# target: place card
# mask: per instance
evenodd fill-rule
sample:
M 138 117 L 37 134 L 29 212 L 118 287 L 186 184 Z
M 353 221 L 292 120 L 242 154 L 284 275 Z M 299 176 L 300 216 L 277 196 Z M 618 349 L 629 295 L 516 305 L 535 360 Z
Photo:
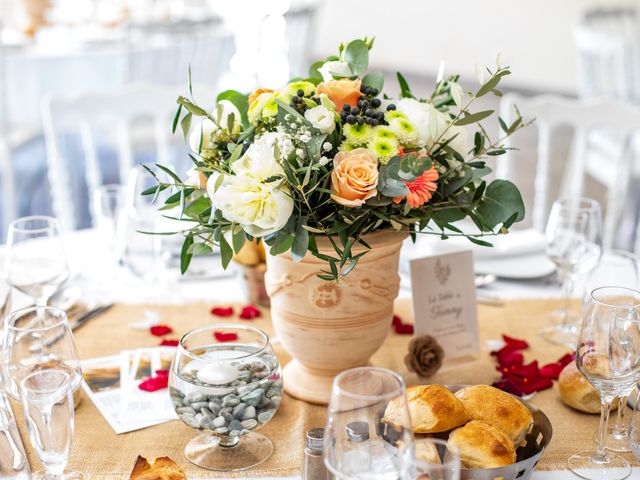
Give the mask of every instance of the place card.
M 445 364 L 476 359 L 480 352 L 473 257 L 471 250 L 412 259 L 410 263 L 411 279 L 414 314 L 414 330 L 416 336 L 428 334 L 434 336 L 445 352 Z

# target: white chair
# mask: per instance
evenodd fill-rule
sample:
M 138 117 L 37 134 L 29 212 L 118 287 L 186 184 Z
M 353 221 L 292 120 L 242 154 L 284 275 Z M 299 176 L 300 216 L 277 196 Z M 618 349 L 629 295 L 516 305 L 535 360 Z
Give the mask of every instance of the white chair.
M 126 26 L 124 38 L 125 61 L 124 70 L 124 83 L 135 83 L 139 82 L 172 85 L 183 85 L 187 82 L 188 70 L 192 65 L 193 82 L 212 85 L 226 71 L 228 59 L 233 51 L 232 36 L 221 18 L 212 16 L 196 20 L 184 19 L 158 22 L 132 23 Z
M 604 246 L 610 246 L 615 238 L 616 228 L 621 216 L 630 183 L 634 182 L 637 189 L 637 173 L 633 167 L 631 144 L 635 133 L 640 130 L 640 108 L 612 99 L 600 99 L 577 100 L 551 95 L 528 98 L 513 94 L 503 96 L 500 105 L 500 115 L 508 125 L 515 119 L 515 104 L 526 118 L 535 117 L 535 126 L 538 130 L 537 156 L 532 215 L 534 228 L 544 230 L 551 202 L 549 198 L 551 138 L 553 131 L 565 125 L 574 130 L 570 154 L 566 162 L 560 191 L 563 196 L 582 196 L 585 178 L 587 174 L 607 188 L 606 213 L 604 224 Z M 597 155 L 591 147 L 591 138 L 603 132 L 614 132 L 618 147 L 614 154 Z M 512 178 L 515 172 L 513 153 L 509 151 L 505 155 L 498 157 L 496 175 L 501 178 Z M 512 139 L 508 138 L 506 144 L 511 147 Z
M 79 221 L 78 208 L 75 203 L 70 172 L 81 167 L 70 163 L 70 158 L 65 158 L 62 137 L 71 133 L 79 134 L 84 158 L 85 177 L 89 199 L 89 210 L 93 220 L 93 194 L 98 186 L 103 184 L 97 145 L 97 134 L 107 129 L 115 134 L 120 180 L 124 181 L 134 164 L 134 148 L 137 140 L 132 133 L 131 124 L 141 119 L 150 120 L 151 134 L 155 152 L 155 162 L 170 165 L 170 142 L 177 144 L 183 140 L 178 133 L 171 139 L 171 121 L 176 108 L 176 98 L 185 92 L 186 88 L 152 85 L 133 85 L 116 92 L 104 93 L 90 93 L 74 97 L 48 97 L 43 100 L 43 125 L 45 136 L 49 179 L 54 212 L 65 229 L 78 229 Z

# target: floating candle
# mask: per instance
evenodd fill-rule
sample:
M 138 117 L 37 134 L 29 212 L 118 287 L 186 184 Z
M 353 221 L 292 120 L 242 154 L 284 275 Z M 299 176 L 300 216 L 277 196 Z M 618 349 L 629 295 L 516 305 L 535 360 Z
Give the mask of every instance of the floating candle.
M 202 367 L 197 373 L 197 378 L 202 382 L 211 385 L 225 385 L 232 382 L 238 378 L 240 374 L 239 370 L 227 363 L 215 362 L 217 363 L 209 363 Z

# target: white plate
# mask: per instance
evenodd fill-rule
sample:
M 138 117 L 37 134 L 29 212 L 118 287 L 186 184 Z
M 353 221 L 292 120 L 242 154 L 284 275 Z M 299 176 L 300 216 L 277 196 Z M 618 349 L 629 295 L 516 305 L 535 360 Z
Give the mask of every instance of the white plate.
M 555 272 L 555 265 L 548 259 L 544 253 L 533 253 L 533 254 L 504 257 L 486 258 L 475 258 L 475 269 L 476 273 L 493 274 L 501 278 L 522 280 L 535 279 L 547 276 Z

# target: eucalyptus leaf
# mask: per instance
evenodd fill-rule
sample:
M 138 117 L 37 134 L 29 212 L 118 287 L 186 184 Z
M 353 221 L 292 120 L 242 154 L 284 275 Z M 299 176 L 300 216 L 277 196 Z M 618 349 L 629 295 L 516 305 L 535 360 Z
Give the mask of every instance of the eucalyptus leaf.
M 355 76 L 360 76 L 365 72 L 368 66 L 369 49 L 364 41 L 359 39 L 357 39 L 350 42 L 347 46 L 345 52 L 345 59 L 352 72 Z
M 193 235 L 187 235 L 183 243 L 181 251 L 180 262 L 181 273 L 183 274 L 187 271 L 189 266 L 192 259 L 193 254 L 189 252 L 190 247 L 194 242 Z
M 230 263 L 233 256 L 233 250 L 224 236 L 225 235 L 221 235 L 219 240 L 220 246 L 221 264 L 222 262 L 223 269 L 227 270 L 226 269 Z
M 512 182 L 506 180 L 498 179 L 489 184 L 475 211 L 489 227 L 493 229 L 498 225 L 508 221 L 515 213 L 516 221 L 520 221 L 524 218 L 525 212 L 525 207 L 520 193 L 517 188 Z
M 363 77 L 362 82 L 363 85 L 377 89 L 379 93 L 382 91 L 384 84 L 384 76 L 382 72 L 375 71 L 369 73 Z
M 479 122 L 493 114 L 495 110 L 485 110 L 487 111 L 482 111 L 470 114 L 467 115 L 457 120 L 453 125 L 460 126 L 468 125 L 470 124 Z

